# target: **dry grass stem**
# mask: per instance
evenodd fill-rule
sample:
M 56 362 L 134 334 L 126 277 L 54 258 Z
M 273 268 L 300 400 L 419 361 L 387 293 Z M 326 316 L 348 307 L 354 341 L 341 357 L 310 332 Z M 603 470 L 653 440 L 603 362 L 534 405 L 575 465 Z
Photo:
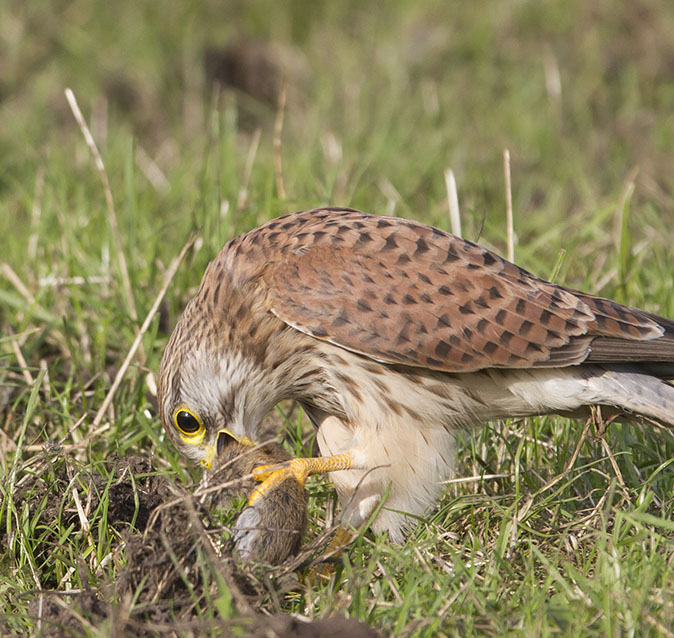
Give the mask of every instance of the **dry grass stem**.
M 585 423 L 582 431 L 574 450 L 565 467 L 563 472 L 551 480 L 530 496 L 522 507 L 516 512 L 517 522 L 521 522 L 527 515 L 536 498 L 556 485 L 565 479 L 575 464 L 581 449 L 586 440 L 591 426 L 593 422 L 592 418 L 588 418 Z
M 621 253 L 621 247 L 623 232 L 624 217 L 626 210 L 626 206 L 634 193 L 636 186 L 636 179 L 639 173 L 639 167 L 635 166 L 629 172 L 624 181 L 620 197 L 615 209 L 614 236 L 614 244 L 619 254 Z
M 156 190 L 161 193 L 165 193 L 169 191 L 170 187 L 169 181 L 159 166 L 141 145 L 136 145 L 136 162 L 142 173 Z
M 111 282 L 111 276 L 107 275 L 93 276 L 85 277 L 81 276 L 63 277 L 57 277 L 51 273 L 50 275 L 40 278 L 38 282 L 40 287 L 50 287 L 75 286 L 97 284 L 106 284 Z
M 401 195 L 391 182 L 391 181 L 384 177 L 380 177 L 377 181 L 377 185 L 387 199 L 386 210 L 386 215 L 394 215 L 398 203 L 402 201 Z
M 211 537 L 207 534 L 190 497 L 186 496 L 184 502 L 193 528 L 197 533 L 202 542 L 202 546 L 208 555 L 211 562 L 229 588 L 238 610 L 241 614 L 252 614 L 253 610 L 250 604 L 238 586 L 234 579 L 230 568 L 220 556 L 213 544 Z
M 486 474 L 482 475 L 476 475 L 472 476 L 449 479 L 441 482 L 446 485 L 455 484 L 464 484 L 466 483 L 505 478 L 512 478 L 514 474 Z
M 455 177 L 452 169 L 446 169 L 444 175 L 447 194 L 450 223 L 451 232 L 458 237 L 462 237 L 460 213 L 457 187 Z
M 31 214 L 31 234 L 30 234 L 27 248 L 28 258 L 32 260 L 36 258 L 40 223 L 42 208 L 42 204 L 45 176 L 45 169 L 43 165 L 39 166 L 36 176 L 33 203 Z
M 285 84 L 279 92 L 277 110 L 274 128 L 273 148 L 274 152 L 274 168 L 278 198 L 283 201 L 287 199 L 284 183 L 283 175 L 282 152 L 282 136 L 285 112 L 287 92 Z
M 148 329 L 152 320 L 157 312 L 166 292 L 182 261 L 188 249 L 192 246 L 196 238 L 193 234 L 187 241 L 178 255 L 171 264 L 165 276 L 163 285 L 156 297 L 133 343 L 120 367 L 106 396 L 92 422 L 93 427 L 99 426 L 127 370 L 136 351 L 139 347 L 143 336 Z
M 511 181 L 510 158 L 510 154 L 508 149 L 505 149 L 503 154 L 504 164 L 505 183 L 506 205 L 507 240 L 507 259 L 512 262 L 514 261 L 514 230 L 513 213 L 512 200 Z
M 34 382 L 34 379 L 29 370 L 28 365 L 24 357 L 19 344 L 9 327 L 7 329 L 9 333 L 10 343 L 17 361 L 21 369 L 21 373 L 28 386 L 33 386 Z
M 31 305 L 35 304 L 36 302 L 35 298 L 15 272 L 10 265 L 3 261 L 0 265 L 0 271 L 5 277 L 16 289 L 23 298 Z
M 79 496 L 79 493 L 76 487 L 73 484 L 72 488 L 72 492 L 73 500 L 75 504 L 80 524 L 81 529 L 84 535 L 88 537 L 89 542 L 91 545 L 91 540 L 89 536 L 90 524 L 87 518 Z
M 551 48 L 546 47 L 543 58 L 546 92 L 549 99 L 554 106 L 558 113 L 561 113 L 562 99 L 562 86 L 560 70 L 556 57 Z
M 262 128 L 257 128 L 253 134 L 250 145 L 244 169 L 244 173 L 237 200 L 237 209 L 240 211 L 245 208 L 248 200 L 248 188 L 255 160 L 261 137 L 262 132 Z
M 601 439 L 601 443 L 612 467 L 614 472 L 622 491 L 625 498 L 629 499 L 629 496 L 626 492 L 626 484 L 623 477 L 616 460 L 614 455 L 606 439 L 602 435 Z
M 114 202 L 110 185 L 103 161 L 93 137 L 80 110 L 73 92 L 70 88 L 65 88 L 65 95 L 77 123 L 91 152 L 103 186 L 108 211 L 108 215 L 111 226 L 121 272 L 123 288 L 129 308 L 130 316 L 137 323 L 138 317 L 127 266 L 125 254 L 123 248 Z M 142 359 L 146 358 L 142 353 Z
M 386 569 L 379 559 L 376 564 L 381 574 L 387 582 L 398 604 L 401 605 L 403 604 L 403 600 L 401 595 L 393 580 Z

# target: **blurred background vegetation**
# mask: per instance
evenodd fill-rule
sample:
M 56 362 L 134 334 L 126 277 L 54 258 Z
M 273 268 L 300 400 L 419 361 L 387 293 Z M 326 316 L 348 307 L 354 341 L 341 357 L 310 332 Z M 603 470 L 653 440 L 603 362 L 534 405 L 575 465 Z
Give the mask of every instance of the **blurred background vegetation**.
M 237 219 L 236 202 L 252 136 L 259 126 L 262 133 L 245 209 L 257 222 L 281 211 L 331 203 L 416 217 L 447 227 L 443 169 L 452 166 L 457 176 L 466 237 L 482 236 L 502 248 L 504 199 L 502 149 L 511 149 L 519 258 L 545 275 L 568 242 L 579 243 L 578 256 L 589 259 L 571 276 L 582 278 L 606 267 L 596 249 L 609 249 L 616 238 L 610 219 L 634 170 L 638 170 L 632 207 L 638 210 L 636 239 L 669 243 L 666 223 L 672 214 L 674 110 L 674 10 L 668 0 L 646 0 L 624 3 L 611 0 L 446 2 L 247 2 L 113 3 L 78 0 L 28 3 L 6 0 L 0 11 L 0 230 L 17 238 L 28 235 L 36 174 L 45 169 L 44 197 L 56 201 L 72 230 L 85 236 L 106 213 L 95 181 L 73 184 L 69 193 L 51 177 L 54 165 L 88 173 L 92 169 L 62 91 L 69 85 L 74 91 L 102 149 L 122 219 L 127 219 L 130 256 L 147 257 L 146 243 L 159 242 L 162 256 L 175 252 L 173 241 L 194 226 L 210 228 L 226 200 L 230 205 L 228 223 L 215 234 L 215 244 L 250 225 Z M 278 89 L 289 87 L 282 148 L 288 201 L 279 201 L 274 186 L 271 153 Z M 135 173 L 152 161 L 161 172 L 154 185 Z

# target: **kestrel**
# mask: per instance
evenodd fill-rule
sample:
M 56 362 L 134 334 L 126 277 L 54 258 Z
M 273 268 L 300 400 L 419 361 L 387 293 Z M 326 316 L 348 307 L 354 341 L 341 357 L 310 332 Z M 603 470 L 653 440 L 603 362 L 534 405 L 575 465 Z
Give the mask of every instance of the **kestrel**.
M 321 458 L 292 460 L 283 471 L 259 471 L 260 492 L 292 473 L 302 485 L 307 474 L 328 471 L 342 503 L 344 521 L 355 526 L 368 519 L 388 489 L 386 501 L 372 526 L 400 542 L 412 515 L 420 515 L 435 502 L 453 467 L 456 430 L 488 420 L 554 413 L 572 413 L 593 405 L 609 406 L 620 414 L 642 416 L 674 427 L 674 388 L 663 379 L 674 378 L 674 321 L 542 280 L 481 246 L 420 223 L 341 208 L 326 208 L 282 216 L 230 241 L 208 267 L 196 296 L 188 303 L 165 350 L 160 367 L 159 409 L 166 432 L 180 451 L 210 469 L 231 440 L 254 445 L 262 419 L 280 400 L 295 399 L 315 425 Z

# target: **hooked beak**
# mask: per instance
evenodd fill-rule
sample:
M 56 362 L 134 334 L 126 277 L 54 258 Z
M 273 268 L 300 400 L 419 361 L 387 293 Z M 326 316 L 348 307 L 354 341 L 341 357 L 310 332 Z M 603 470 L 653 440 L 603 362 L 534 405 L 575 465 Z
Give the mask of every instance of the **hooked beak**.
M 238 438 L 229 430 L 224 428 L 218 431 L 215 444 L 207 446 L 206 451 L 206 456 L 200 460 L 200 464 L 206 469 L 210 469 L 212 465 L 214 458 L 221 455 L 225 451 L 228 446 L 234 442 L 250 447 L 254 447 L 256 444 L 247 437 Z

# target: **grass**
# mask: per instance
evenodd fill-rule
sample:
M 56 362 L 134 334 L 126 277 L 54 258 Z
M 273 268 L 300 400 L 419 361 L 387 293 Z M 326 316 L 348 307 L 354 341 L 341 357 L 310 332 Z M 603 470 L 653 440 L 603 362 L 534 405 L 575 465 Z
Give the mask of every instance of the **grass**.
M 188 509 L 167 510 L 163 525 L 182 521 L 192 536 L 179 548 L 158 534 L 153 559 L 168 574 L 172 566 L 192 568 L 153 602 L 133 563 L 148 567 L 137 547 L 150 507 L 193 489 L 200 473 L 178 456 L 160 429 L 148 380 L 181 309 L 196 289 L 206 264 L 229 238 L 281 213 L 331 203 L 396 214 L 449 228 L 443 171 L 451 166 L 457 177 L 464 235 L 506 252 L 503 149 L 511 153 L 516 262 L 542 276 L 669 316 L 674 315 L 671 218 L 674 213 L 674 11 L 666 0 L 563 2 L 412 3 L 300 2 L 197 2 L 160 5 L 125 2 L 26 3 L 10 0 L 0 6 L 0 465 L 3 478 L 0 490 L 0 625 L 3 635 L 68 635 L 215 635 L 251 631 L 252 613 L 284 613 L 312 619 L 338 613 L 363 620 L 390 636 L 671 636 L 674 623 L 673 439 L 668 433 L 613 424 L 603 439 L 579 422 L 552 416 L 493 424 L 461 437 L 458 475 L 475 481 L 449 484 L 445 497 L 400 547 L 367 532 L 342 556 L 329 583 L 307 583 L 304 569 L 250 574 L 208 553 L 199 521 Z M 212 79 L 227 65 L 204 65 L 204 53 L 238 41 L 238 68 L 252 41 L 273 43 L 289 90 L 280 144 L 285 198 L 280 195 L 275 169 L 274 134 L 279 73 L 268 65 L 237 78 L 238 87 L 217 88 Z M 197 234 L 108 409 L 94 420 L 174 260 L 191 233 Z M 118 221 L 116 234 L 98 172 L 63 94 L 71 86 L 103 156 Z M 329 485 L 320 478 L 309 485 L 311 539 L 333 521 L 335 504 Z M 299 413 L 269 417 L 289 449 L 298 454 L 313 446 L 307 421 Z M 132 288 L 132 301 L 124 291 L 119 238 Z M 218 515 L 218 524 L 229 526 L 237 514 L 231 505 Z M 160 601 L 188 601 L 165 616 Z

